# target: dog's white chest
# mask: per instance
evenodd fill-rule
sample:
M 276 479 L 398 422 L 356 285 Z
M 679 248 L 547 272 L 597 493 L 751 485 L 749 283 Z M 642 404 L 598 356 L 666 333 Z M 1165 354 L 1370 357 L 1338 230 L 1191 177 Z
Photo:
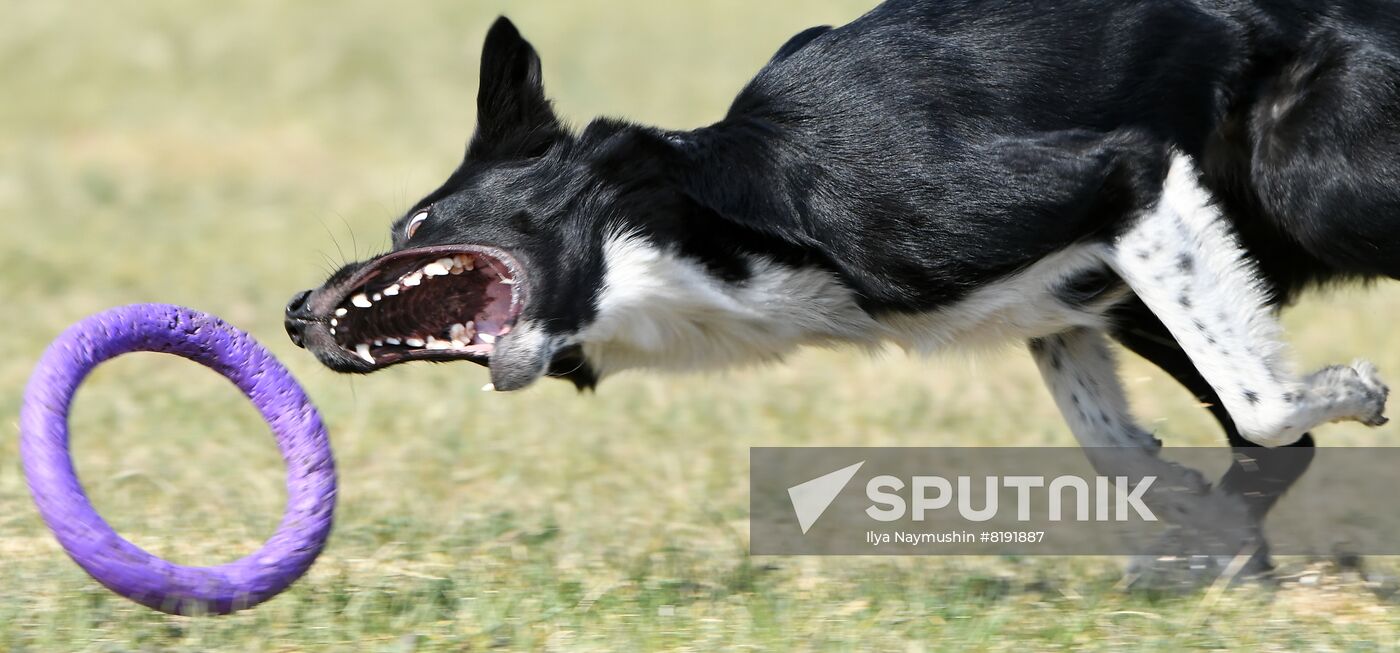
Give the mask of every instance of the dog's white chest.
M 1091 307 L 1070 305 L 1056 292 L 1074 277 L 1103 267 L 1102 248 L 1097 246 L 1076 246 L 1056 253 L 1039 261 L 1023 271 L 977 290 L 953 305 L 926 313 L 883 316 L 878 321 L 888 329 L 887 339 L 911 351 L 930 353 L 950 347 L 971 348 L 994 346 L 1046 336 L 1079 326 L 1102 327 L 1102 309 L 1109 299 L 1098 301 Z
M 809 268 L 795 269 L 755 259 L 750 278 L 740 283 L 727 283 L 711 275 L 697 263 L 662 250 L 642 238 L 621 236 L 610 239 L 605 247 L 606 275 L 598 299 L 596 320 L 576 336 L 591 362 L 604 374 L 635 367 L 695 370 L 774 360 L 804 345 L 854 344 L 873 348 L 888 342 L 916 352 L 929 353 L 949 347 L 983 347 L 1052 334 L 1077 326 L 1102 326 L 1099 310 L 1068 305 L 1055 292 L 1075 275 L 1104 266 L 1096 247 L 1081 246 L 1063 250 L 1016 274 L 979 289 L 954 304 L 935 311 L 874 317 L 859 307 L 855 294 L 829 273 Z

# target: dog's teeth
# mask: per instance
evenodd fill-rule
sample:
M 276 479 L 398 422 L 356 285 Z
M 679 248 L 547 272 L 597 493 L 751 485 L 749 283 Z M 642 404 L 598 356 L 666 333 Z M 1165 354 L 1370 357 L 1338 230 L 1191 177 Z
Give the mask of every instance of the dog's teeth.
M 337 329 L 333 327 L 329 329 L 329 333 L 332 335 L 336 335 L 337 333 Z
M 384 295 L 380 293 L 376 293 L 372 298 L 374 302 L 382 301 L 384 296 Z
M 494 383 L 488 383 L 483 385 L 481 389 L 484 392 L 491 392 L 495 391 Z
M 454 349 L 463 350 L 468 346 L 474 334 L 474 321 L 467 324 L 453 324 L 449 330 L 449 334 Z
M 342 317 L 348 314 L 348 309 L 344 308 L 338 308 L 335 312 L 335 316 Z
M 506 277 L 499 278 L 499 283 L 506 285 L 512 285 L 516 283 L 514 279 Z
M 421 339 L 415 338 L 408 338 L 404 340 L 405 344 L 411 347 L 417 348 L 421 348 L 425 346 L 425 341 Z
M 465 270 L 470 270 L 474 269 L 475 262 L 473 256 L 466 254 L 460 254 L 454 257 L 455 264 Z
M 395 296 L 399 294 L 400 290 L 398 285 L 391 285 L 383 290 L 383 296 Z
M 431 277 L 442 276 L 450 273 L 448 267 L 443 265 L 439 262 L 433 262 L 423 267 L 422 271 L 425 277 Z
M 384 346 L 385 342 L 383 339 L 376 339 L 372 342 L 376 347 L 380 347 Z
M 384 342 L 390 345 L 397 346 L 402 344 L 402 341 L 398 338 L 389 337 L 384 339 Z
M 370 300 L 363 292 L 352 297 L 351 300 L 352 305 L 361 308 L 369 308 L 373 305 Z
M 489 333 L 483 332 L 478 334 L 477 333 L 477 338 L 482 342 L 486 344 L 494 344 L 496 339 L 496 335 Z
M 422 278 L 422 273 L 418 272 L 414 272 L 404 277 L 401 281 L 402 285 L 406 287 L 412 287 L 420 285 Z
M 475 333 L 474 322 L 470 322 L 464 325 L 459 323 L 452 325 L 448 332 L 449 337 L 456 341 L 460 341 L 464 343 L 469 343 Z
M 338 319 L 332 318 L 330 321 L 330 326 L 335 327 L 339 325 L 339 323 Z
M 451 341 L 430 339 L 426 344 L 426 348 L 430 350 L 447 350 L 452 348 L 452 344 Z
M 374 364 L 375 360 L 370 353 L 369 345 L 366 343 L 361 343 L 356 346 L 356 354 L 370 364 Z

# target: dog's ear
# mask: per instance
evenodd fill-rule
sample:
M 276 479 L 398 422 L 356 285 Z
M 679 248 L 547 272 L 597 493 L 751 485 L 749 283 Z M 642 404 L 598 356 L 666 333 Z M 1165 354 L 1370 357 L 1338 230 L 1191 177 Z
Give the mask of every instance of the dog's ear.
M 592 159 L 593 170 L 603 178 L 615 182 L 666 179 L 673 181 L 677 179 L 675 173 L 683 159 L 681 150 L 660 131 L 608 118 L 599 118 L 592 122 L 580 137 L 580 141 L 595 147 Z
M 813 246 L 820 244 L 805 234 L 800 222 L 782 217 L 796 214 L 785 204 L 790 198 L 779 193 L 774 193 L 761 168 L 756 169 L 722 165 L 695 142 L 692 135 L 666 132 L 607 119 L 598 119 L 588 127 L 580 139 L 584 143 L 596 143 L 592 161 L 593 171 L 604 179 L 624 187 L 669 188 L 675 191 L 692 206 L 735 227 L 788 243 L 800 243 Z
M 534 49 L 523 37 L 511 21 L 502 16 L 490 28 L 483 47 L 478 98 L 478 124 L 468 149 L 468 157 L 478 159 L 498 159 L 527 158 L 540 155 L 563 134 L 563 129 L 544 94 L 540 59 Z

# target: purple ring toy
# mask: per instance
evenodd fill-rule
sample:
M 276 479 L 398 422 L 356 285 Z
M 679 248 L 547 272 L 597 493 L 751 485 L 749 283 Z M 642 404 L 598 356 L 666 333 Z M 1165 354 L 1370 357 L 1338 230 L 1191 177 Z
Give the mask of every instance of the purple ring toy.
M 214 613 L 224 614 L 256 605 L 281 592 L 305 573 L 323 548 L 331 529 L 337 482 L 329 439 L 318 412 L 285 367 L 247 334 L 210 315 L 182 307 L 157 304 L 142 304 L 116 308 L 90 317 L 69 328 L 49 346 L 28 383 L 21 412 L 21 454 L 28 485 L 43 518 L 71 558 L 100 583 L 119 594 L 154 609 L 174 614 Z M 235 562 L 211 567 L 185 567 L 157 558 L 118 535 L 93 508 L 77 478 L 69 451 L 68 414 L 75 390 L 94 367 L 111 358 L 134 351 L 163 352 L 194 360 L 227 377 L 252 401 L 272 429 L 287 467 L 287 509 L 276 531 L 260 550 Z

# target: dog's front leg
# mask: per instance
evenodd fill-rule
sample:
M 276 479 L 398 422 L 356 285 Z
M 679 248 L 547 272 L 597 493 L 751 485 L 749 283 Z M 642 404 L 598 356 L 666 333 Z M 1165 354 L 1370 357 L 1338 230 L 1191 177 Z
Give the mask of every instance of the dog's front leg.
M 1124 389 L 1117 373 L 1117 365 L 1104 334 L 1100 330 L 1081 327 L 1030 341 L 1030 347 L 1033 357 L 1056 404 L 1079 443 L 1102 474 L 1137 477 L 1153 475 L 1164 481 L 1158 486 L 1200 495 L 1209 491 L 1209 485 L 1199 473 L 1160 459 L 1157 454 L 1161 447 L 1160 441 L 1138 425 L 1130 410 Z
M 1116 363 L 1103 333 L 1090 328 L 1077 328 L 1056 335 L 1032 340 L 1030 346 L 1033 357 L 1052 396 L 1080 445 L 1085 448 L 1118 447 L 1136 449 L 1154 455 L 1161 446 L 1160 441 L 1137 425 L 1130 411 L 1125 393 L 1118 377 Z
M 1115 240 L 1109 251 L 1109 263 L 1168 329 L 1218 395 L 1244 437 L 1263 446 L 1289 445 L 1319 424 L 1336 421 L 1356 421 L 1373 426 L 1385 423 L 1384 411 L 1388 391 L 1369 362 L 1329 367 L 1301 379 L 1291 370 L 1280 329 L 1255 272 L 1220 211 L 1212 203 L 1188 157 L 1176 155 L 1157 204 L 1137 218 Z
M 1108 477 L 1156 478 L 1143 499 L 1154 512 L 1190 536 L 1156 543 L 1154 554 L 1185 554 L 1208 553 L 1232 555 L 1263 550 L 1258 525 L 1251 520 L 1246 503 L 1234 494 L 1213 490 L 1200 472 L 1159 458 L 1160 441 L 1139 426 L 1132 415 L 1105 335 L 1096 329 L 1078 328 L 1031 341 L 1030 349 L 1057 406 L 1098 473 Z

